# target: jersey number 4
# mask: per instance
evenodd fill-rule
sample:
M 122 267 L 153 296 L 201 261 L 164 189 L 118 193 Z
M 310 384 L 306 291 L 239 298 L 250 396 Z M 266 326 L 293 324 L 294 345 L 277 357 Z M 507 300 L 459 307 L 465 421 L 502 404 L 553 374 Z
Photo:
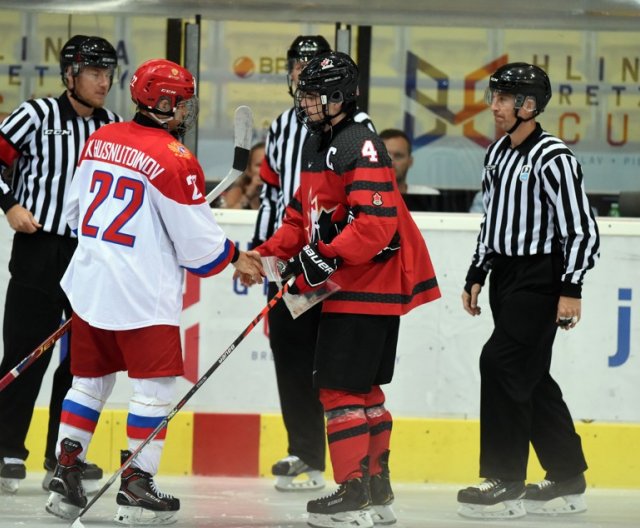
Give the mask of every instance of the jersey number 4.
M 122 201 L 123 208 L 102 232 L 102 240 L 112 243 L 132 247 L 135 242 L 135 236 L 121 232 L 121 230 L 137 212 L 142 205 L 145 189 L 141 181 L 121 176 L 113 187 L 114 178 L 112 174 L 102 171 L 94 171 L 92 178 L 90 190 L 95 195 L 84 216 L 82 223 L 81 232 L 83 236 L 96 238 L 102 226 L 91 224 L 92 218 L 97 210 L 109 196 Z

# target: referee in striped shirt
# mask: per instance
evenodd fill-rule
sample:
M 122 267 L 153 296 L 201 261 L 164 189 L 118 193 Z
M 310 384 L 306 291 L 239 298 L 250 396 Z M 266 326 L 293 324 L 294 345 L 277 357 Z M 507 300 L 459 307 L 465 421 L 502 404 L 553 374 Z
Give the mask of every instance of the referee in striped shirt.
M 117 61 L 116 51 L 110 43 L 99 37 L 75 35 L 62 47 L 60 58 L 61 77 L 67 90 L 59 97 L 27 100 L 0 124 L 0 166 L 14 168 L 10 186 L 0 181 L 0 204 L 11 227 L 15 232 L 9 266 L 11 276 L 7 290 L 4 317 L 4 356 L 0 365 L 0 377 L 7 373 L 59 327 L 63 313 L 69 318 L 72 309 L 58 284 L 78 242 L 70 230 L 63 213 L 63 200 L 86 140 L 97 128 L 122 118 L 102 107 L 112 84 Z M 6 491 L 15 492 L 26 475 L 24 463 L 29 453 L 24 444 L 37 396 L 51 356 L 44 355 L 0 393 L 0 482 Z M 45 468 L 52 472 L 56 462 L 55 450 L 62 402 L 72 380 L 68 355 L 55 371 L 49 410 L 49 425 L 45 456 Z M 101 470 L 92 465 L 84 475 L 87 480 L 101 478 Z
M 288 456 L 273 464 L 272 471 L 277 478 L 276 489 L 283 491 L 317 489 L 325 486 L 321 473 L 325 468 L 325 432 L 324 411 L 318 397 L 318 391 L 312 387 L 313 362 L 321 305 L 314 306 L 294 321 L 285 305 L 280 302 L 269 313 L 269 338 L 274 360 L 282 415 L 288 438 Z M 264 182 L 252 246 L 257 246 L 268 239 L 280 225 L 286 209 L 300 183 L 300 166 L 303 146 L 307 136 L 307 129 L 298 120 L 293 107 L 279 115 L 272 123 L 267 136 L 265 156 L 260 172 Z M 320 35 L 296 36 L 287 53 L 289 94 L 293 97 L 298 76 L 308 61 L 317 55 L 331 50 L 328 41 Z M 358 112 L 354 117 L 355 121 L 363 123 L 376 132 L 366 112 Z M 269 291 L 270 299 L 277 291 L 276 285 L 271 283 Z M 307 480 L 292 481 L 298 474 L 307 474 Z
M 488 480 L 482 485 L 461 490 L 457 499 L 462 504 L 489 505 L 521 498 L 524 493 L 529 447 L 531 441 L 549 482 L 541 487 L 533 483 L 526 487 L 525 503 L 535 506 L 555 497 L 582 494 L 585 488 L 584 472 L 587 467 L 579 438 L 559 387 L 550 374 L 552 347 L 558 326 L 567 330 L 575 327 L 581 316 L 581 287 L 586 271 L 594 266 L 599 254 L 599 235 L 594 216 L 584 189 L 582 169 L 574 155 L 562 141 L 544 131 L 535 119 L 551 98 L 551 86 L 546 73 L 537 66 L 524 63 L 512 63 L 501 67 L 491 76 L 487 96 L 497 128 L 507 133 L 487 149 L 482 185 L 485 214 L 462 296 L 463 307 L 471 316 L 479 315 L 478 295 L 490 270 L 489 300 L 495 327 L 480 356 L 481 388 L 480 424 L 481 436 L 480 476 Z M 510 515 L 525 515 L 520 509 Z

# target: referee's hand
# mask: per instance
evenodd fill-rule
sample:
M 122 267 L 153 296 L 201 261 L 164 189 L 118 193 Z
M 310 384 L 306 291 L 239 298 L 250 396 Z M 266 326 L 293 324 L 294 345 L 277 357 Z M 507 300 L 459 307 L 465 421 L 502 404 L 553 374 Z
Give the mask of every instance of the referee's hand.
M 37 221 L 29 210 L 18 204 L 13 206 L 6 212 L 6 216 L 11 228 L 18 232 L 30 234 L 35 233 L 38 229 L 42 227 Z
M 473 316 L 480 315 L 481 313 L 481 309 L 478 305 L 478 297 L 481 291 L 482 287 L 480 284 L 476 283 L 471 286 L 470 293 L 463 289 L 462 296 L 462 302 L 464 310 Z

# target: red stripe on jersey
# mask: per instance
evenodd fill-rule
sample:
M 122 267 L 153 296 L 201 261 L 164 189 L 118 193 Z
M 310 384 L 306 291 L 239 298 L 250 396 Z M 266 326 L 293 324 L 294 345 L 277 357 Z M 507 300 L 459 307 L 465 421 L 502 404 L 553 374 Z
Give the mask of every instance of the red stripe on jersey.
M 70 412 L 68 411 L 62 411 L 60 420 L 61 422 L 76 428 L 92 433 L 94 432 L 97 424 L 97 422 Z
M 0 160 L 4 165 L 9 166 L 19 157 L 19 152 L 14 145 L 9 142 L 4 136 L 0 134 Z
M 127 425 L 127 437 L 132 439 L 141 440 L 145 439 L 153 432 L 154 428 L 138 427 Z M 163 440 L 166 438 L 167 426 L 161 429 L 159 433 L 156 435 L 155 440 Z
M 272 169 L 268 163 L 267 157 L 265 156 L 260 167 L 260 175 L 262 180 L 266 183 L 272 186 L 279 188 L 280 186 L 280 182 L 278 174 Z

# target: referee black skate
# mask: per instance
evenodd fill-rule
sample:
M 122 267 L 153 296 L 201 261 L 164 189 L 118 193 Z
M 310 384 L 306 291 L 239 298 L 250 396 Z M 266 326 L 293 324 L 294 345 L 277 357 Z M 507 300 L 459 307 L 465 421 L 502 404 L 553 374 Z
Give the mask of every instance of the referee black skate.
M 0 169 L 14 165 L 11 187 L 0 180 L 0 204 L 11 227 L 15 232 L 9 266 L 11 277 L 8 285 L 4 315 L 4 356 L 0 365 L 0 377 L 7 373 L 59 327 L 63 314 L 67 319 L 72 311 L 59 283 L 77 245 L 77 240 L 68 226 L 62 209 L 65 190 L 69 186 L 82 149 L 89 135 L 103 125 L 122 119 L 103 107 L 117 66 L 117 54 L 112 45 L 103 38 L 76 34 L 61 48 L 60 69 L 66 91 L 57 98 L 49 97 L 29 100 L 23 103 L 4 120 L 0 127 Z M 29 454 L 25 442 L 39 389 L 51 358 L 49 353 L 44 355 L 0 393 L 0 484 L 4 491 L 15 493 L 26 474 L 24 463 Z M 53 378 L 44 466 L 47 472 L 43 486 L 46 490 L 55 468 L 57 439 L 62 401 L 72 381 L 68 355 L 57 368 Z M 90 464 L 83 476 L 87 490 L 96 491 L 103 470 Z
M 593 267 L 599 255 L 599 237 L 597 225 L 584 188 L 582 169 L 574 155 L 562 141 L 543 130 L 536 120 L 551 98 L 551 85 L 547 74 L 539 67 L 524 63 L 511 63 L 501 67 L 492 76 L 485 96 L 497 126 L 506 134 L 489 146 L 485 157 L 482 190 L 485 212 L 477 245 L 462 294 L 463 307 L 472 316 L 480 315 L 478 296 L 490 271 L 489 300 L 495 327 L 480 356 L 481 388 L 480 423 L 480 476 L 486 479 L 483 483 L 458 491 L 459 515 L 475 518 L 518 518 L 530 513 L 541 514 L 576 513 L 587 509 L 583 496 L 586 486 L 584 475 L 587 465 L 578 435 L 560 389 L 550 373 L 553 344 L 557 329 L 572 330 L 580 320 L 582 283 L 587 270 Z M 546 474 L 544 482 L 525 486 L 530 442 Z

